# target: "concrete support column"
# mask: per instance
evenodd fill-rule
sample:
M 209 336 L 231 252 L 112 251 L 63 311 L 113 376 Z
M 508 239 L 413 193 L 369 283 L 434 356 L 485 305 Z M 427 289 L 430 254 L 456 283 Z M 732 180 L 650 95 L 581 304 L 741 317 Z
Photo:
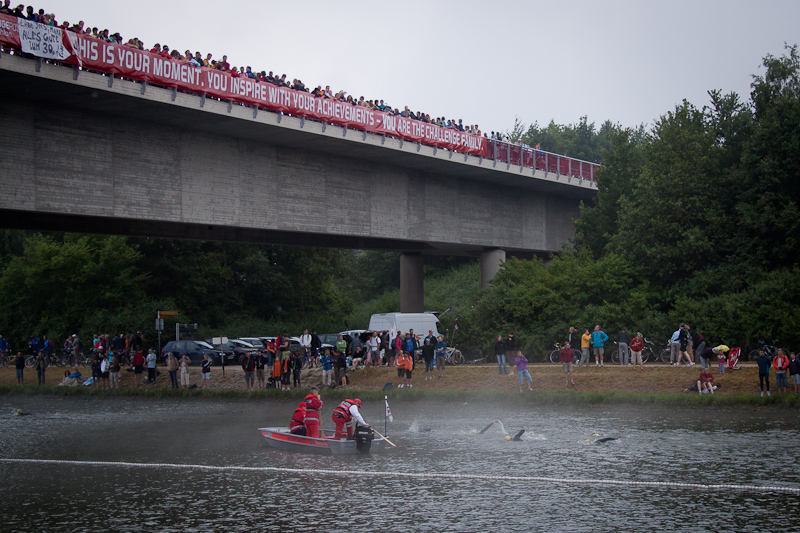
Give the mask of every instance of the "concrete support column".
M 484 289 L 490 287 L 491 281 L 500 270 L 506 259 L 506 254 L 504 250 L 498 249 L 489 249 L 491 250 L 486 250 L 481 253 L 481 288 Z
M 424 312 L 424 289 L 423 260 L 422 255 L 411 253 L 402 253 L 400 259 L 400 312 L 405 313 L 419 313 Z

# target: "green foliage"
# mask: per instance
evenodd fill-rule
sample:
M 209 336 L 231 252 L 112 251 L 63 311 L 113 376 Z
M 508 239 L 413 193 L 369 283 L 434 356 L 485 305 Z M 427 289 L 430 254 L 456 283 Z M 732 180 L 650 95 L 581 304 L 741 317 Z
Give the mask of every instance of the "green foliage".
M 69 333 L 79 331 L 100 318 L 104 310 L 117 310 L 139 319 L 142 308 L 137 304 L 145 299 L 144 285 L 147 277 L 134 268 L 140 256 L 136 247 L 127 245 L 126 238 L 70 235 L 60 242 L 51 237 L 32 233 L 25 241 L 23 254 L 10 258 L 0 277 L 0 291 L 4 300 L 4 311 L 0 316 L 0 328 L 16 347 L 23 346 L 31 333 L 50 334 L 56 345 L 60 346 L 59 338 Z
M 532 124 L 521 136 L 522 141 L 531 146 L 539 145 L 542 150 L 559 154 L 565 154 L 571 157 L 591 162 L 600 161 L 603 155 L 610 147 L 612 133 L 615 129 L 611 122 L 607 121 L 602 124 L 598 132 L 595 128 L 594 122 L 588 123 L 587 116 L 582 116 L 576 125 L 558 125 L 551 121 L 547 127 L 542 128 L 536 123 Z M 512 142 L 515 142 L 514 134 L 518 134 L 524 126 L 517 118 L 514 128 L 510 134 Z

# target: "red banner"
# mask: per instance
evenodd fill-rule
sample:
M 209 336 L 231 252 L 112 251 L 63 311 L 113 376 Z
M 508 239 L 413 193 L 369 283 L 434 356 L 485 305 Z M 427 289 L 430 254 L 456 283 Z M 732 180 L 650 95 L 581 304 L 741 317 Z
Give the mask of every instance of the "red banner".
M 103 41 L 61 29 L 63 41 L 55 47 L 50 40 L 57 29 L 26 21 L 17 25 L 16 17 L 0 14 L 0 43 L 42 57 L 55 58 L 67 63 L 136 80 L 233 101 L 274 111 L 317 120 L 357 129 L 481 156 L 486 156 L 487 140 L 480 136 L 438 126 L 327 98 L 316 97 L 309 93 L 278 86 L 245 77 L 233 77 L 228 73 L 162 57 L 153 53 Z M 64 49 L 71 55 L 64 58 Z M 42 28 L 34 32 L 34 25 Z

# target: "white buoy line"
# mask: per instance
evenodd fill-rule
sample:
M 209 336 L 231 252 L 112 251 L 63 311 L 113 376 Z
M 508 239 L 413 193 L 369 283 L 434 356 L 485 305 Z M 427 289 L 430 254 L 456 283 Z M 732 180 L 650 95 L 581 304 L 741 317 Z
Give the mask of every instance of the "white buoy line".
M 535 476 L 513 476 L 470 474 L 424 473 L 327 469 L 310 469 L 275 467 L 223 466 L 165 463 L 147 463 L 100 461 L 11 458 L 0 458 L 0 463 L 13 464 L 41 464 L 96 467 L 163 468 L 190 470 L 213 471 L 271 472 L 293 474 L 350 475 L 380 477 L 430 479 L 439 479 L 497 481 L 513 481 L 581 485 L 606 485 L 648 487 L 671 489 L 693 489 L 709 491 L 718 491 L 777 492 L 795 494 L 800 494 L 800 487 L 729 484 L 707 484 L 672 482 L 616 480 L 608 479 L 582 479 Z

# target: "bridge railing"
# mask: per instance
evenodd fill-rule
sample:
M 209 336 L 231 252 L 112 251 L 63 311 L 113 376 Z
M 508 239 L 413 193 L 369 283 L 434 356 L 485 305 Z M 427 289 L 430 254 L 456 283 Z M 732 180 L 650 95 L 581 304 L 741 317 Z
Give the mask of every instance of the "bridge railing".
M 423 122 L 298 91 L 203 67 L 194 67 L 183 61 L 162 57 L 147 51 L 107 42 L 59 28 L 55 28 L 7 15 L 0 15 L 0 45 L 36 57 L 71 65 L 76 80 L 80 69 L 111 75 L 110 88 L 115 76 L 143 82 L 142 95 L 148 83 L 173 89 L 173 101 L 177 91 L 216 98 L 278 113 L 282 113 L 437 147 L 526 167 L 592 180 L 599 165 L 527 147 L 489 140 L 485 137 Z
M 594 163 L 554 153 L 532 148 L 526 146 L 499 141 L 489 140 L 487 144 L 487 158 L 517 166 L 527 167 L 563 175 L 575 177 L 586 180 L 594 181 L 596 174 L 600 167 L 599 163 Z

